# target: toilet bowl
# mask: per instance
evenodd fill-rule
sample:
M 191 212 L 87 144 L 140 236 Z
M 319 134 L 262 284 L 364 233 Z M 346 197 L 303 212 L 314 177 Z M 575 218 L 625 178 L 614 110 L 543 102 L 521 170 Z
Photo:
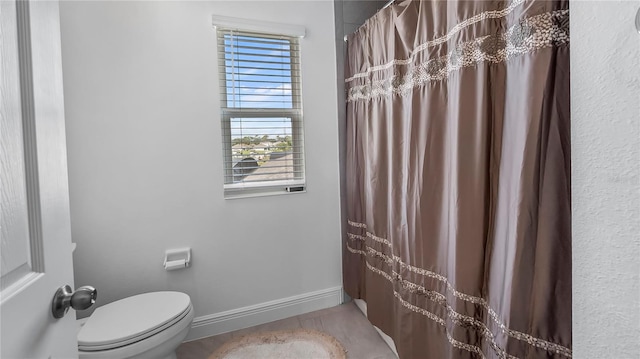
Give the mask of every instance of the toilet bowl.
M 97 308 L 80 329 L 78 333 L 78 351 L 80 359 L 123 359 L 127 358 L 146 359 L 176 359 L 175 350 L 185 338 L 190 328 L 194 316 L 194 312 L 189 296 L 183 293 L 166 291 L 146 293 L 122 299 Z

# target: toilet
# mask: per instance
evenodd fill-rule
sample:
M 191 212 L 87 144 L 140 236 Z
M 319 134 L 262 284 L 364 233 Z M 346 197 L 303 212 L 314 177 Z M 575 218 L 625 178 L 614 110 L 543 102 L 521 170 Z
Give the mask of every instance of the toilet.
M 80 359 L 123 359 L 127 358 L 146 359 L 176 359 L 175 351 L 187 335 L 194 317 L 194 312 L 189 295 L 180 292 L 164 291 L 146 293 L 122 299 L 97 308 L 80 328 L 78 334 L 78 350 Z

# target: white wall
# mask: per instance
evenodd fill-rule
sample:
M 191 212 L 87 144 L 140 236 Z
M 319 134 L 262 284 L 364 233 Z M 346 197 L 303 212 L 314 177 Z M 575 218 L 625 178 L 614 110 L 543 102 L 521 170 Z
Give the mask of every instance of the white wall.
M 574 358 L 638 358 L 640 351 L 640 36 L 633 26 L 633 20 L 640 5 L 639 1 L 611 2 L 572 1 L 571 6 L 572 191 L 573 211 L 573 333 Z
M 73 241 L 78 243 L 74 257 L 76 285 L 96 285 L 101 305 L 142 291 L 175 290 L 190 294 L 198 317 L 341 286 L 341 269 L 337 106 L 333 1 L 284 2 L 212 1 L 136 1 L 128 2 L 110 1 L 106 2 L 64 2 L 60 5 Z M 215 32 L 211 24 L 211 14 L 302 25 L 307 28 L 307 37 L 302 42 L 302 64 L 306 157 L 307 193 L 224 201 Z M 165 249 L 187 246 L 193 248 L 193 267 L 168 273 L 161 267 Z

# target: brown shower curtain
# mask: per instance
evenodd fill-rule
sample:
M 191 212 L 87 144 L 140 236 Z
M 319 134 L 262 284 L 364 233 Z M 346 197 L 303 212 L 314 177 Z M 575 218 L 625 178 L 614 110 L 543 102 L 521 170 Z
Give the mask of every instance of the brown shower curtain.
M 347 74 L 347 234 L 344 240 L 344 288 L 350 296 L 367 300 L 369 320 L 394 339 L 401 358 L 571 358 L 570 112 L 569 99 L 569 1 L 514 0 L 510 1 L 401 1 L 379 12 L 348 39 Z

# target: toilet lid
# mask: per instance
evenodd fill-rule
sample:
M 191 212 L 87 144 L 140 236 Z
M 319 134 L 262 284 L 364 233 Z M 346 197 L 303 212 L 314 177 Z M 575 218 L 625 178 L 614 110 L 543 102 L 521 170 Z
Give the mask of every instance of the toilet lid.
M 97 308 L 78 333 L 78 345 L 81 350 L 106 350 L 144 339 L 171 325 L 181 319 L 191 307 L 190 297 L 184 293 L 164 291 L 147 293 L 125 298 Z

